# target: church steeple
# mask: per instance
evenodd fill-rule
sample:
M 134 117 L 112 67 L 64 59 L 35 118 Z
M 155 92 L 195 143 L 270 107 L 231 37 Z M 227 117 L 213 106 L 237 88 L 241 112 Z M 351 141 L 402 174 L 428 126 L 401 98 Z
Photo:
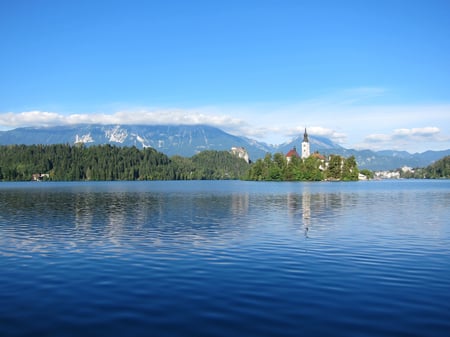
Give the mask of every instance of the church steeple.
M 303 142 L 309 142 L 308 137 L 307 131 L 305 127 L 305 130 L 304 135 Z

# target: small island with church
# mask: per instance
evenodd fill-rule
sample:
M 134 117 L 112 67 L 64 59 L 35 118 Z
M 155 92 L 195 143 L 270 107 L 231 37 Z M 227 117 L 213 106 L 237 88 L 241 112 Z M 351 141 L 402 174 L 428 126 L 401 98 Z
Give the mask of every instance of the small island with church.
M 355 157 L 345 158 L 339 155 L 333 155 L 325 156 L 317 152 L 310 154 L 310 145 L 306 127 L 301 145 L 301 154 L 298 153 L 296 147 L 292 149 L 285 155 L 282 153 L 276 153 L 273 155 L 269 153 L 262 159 L 258 159 L 250 168 L 246 179 L 254 181 L 355 181 L 361 179 Z

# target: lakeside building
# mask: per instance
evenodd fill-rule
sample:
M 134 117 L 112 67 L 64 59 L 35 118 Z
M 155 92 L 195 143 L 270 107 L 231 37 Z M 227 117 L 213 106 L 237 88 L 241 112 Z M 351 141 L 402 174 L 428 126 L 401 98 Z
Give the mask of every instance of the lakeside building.
M 376 179 L 400 179 L 400 172 L 398 171 L 378 171 L 374 173 Z
M 32 180 L 35 181 L 44 181 L 42 180 L 47 179 L 51 176 L 49 174 L 41 173 L 35 173 L 37 174 L 32 174 Z

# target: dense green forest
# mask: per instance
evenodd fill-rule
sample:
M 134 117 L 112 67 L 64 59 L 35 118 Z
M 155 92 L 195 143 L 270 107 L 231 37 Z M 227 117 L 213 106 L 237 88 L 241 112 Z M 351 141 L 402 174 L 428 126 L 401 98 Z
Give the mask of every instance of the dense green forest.
M 189 158 L 176 157 L 169 158 L 165 155 L 150 148 L 140 150 L 134 147 L 120 147 L 108 145 L 93 146 L 47 145 L 12 145 L 8 146 L 0 146 L 0 181 L 28 181 L 33 179 L 33 175 L 40 174 L 41 180 L 64 181 L 97 180 L 184 180 L 239 179 L 246 176 L 249 165 L 243 160 L 225 151 L 206 151 Z
M 66 144 L 57 145 L 16 145 L 0 146 L 0 181 L 30 181 L 38 174 L 38 179 L 55 181 L 114 180 L 197 180 L 242 179 L 257 181 L 306 181 L 339 180 L 347 181 L 358 180 L 359 171 L 354 157 L 344 158 L 337 155 L 328 156 L 326 163 L 322 156 L 315 154 L 304 160 L 293 156 L 289 163 L 283 153 L 268 154 L 251 165 L 227 151 L 204 151 L 190 158 L 177 156 L 169 157 L 151 148 L 140 150 L 135 147 L 120 147 L 109 145 L 89 146 L 73 146 Z M 424 168 L 418 168 L 410 172 L 402 172 L 402 178 L 424 178 L 429 179 L 450 178 L 450 155 Z M 361 172 L 369 176 L 366 172 Z
M 404 178 L 439 179 L 443 178 L 448 179 L 450 178 L 450 155 L 443 158 L 430 165 L 425 168 L 417 168 L 412 171 L 414 172 L 401 172 L 401 177 Z
M 243 160 L 226 151 L 204 151 L 190 158 L 177 156 L 169 157 L 151 148 L 140 150 L 135 147 L 120 147 L 109 145 L 89 146 L 73 146 L 66 144 L 58 145 L 18 145 L 0 146 L 0 181 L 20 181 L 39 180 L 62 181 L 83 181 L 87 180 L 98 181 L 131 180 L 199 180 L 242 179 L 260 181 L 320 181 L 325 179 L 330 180 L 358 180 L 358 169 L 354 157 L 346 158 L 335 155 L 330 156 L 326 164 L 323 157 L 314 155 L 304 160 L 294 157 L 288 163 L 283 153 L 269 154 L 252 164 L 248 164 Z
M 344 158 L 338 155 L 331 155 L 326 163 L 321 155 L 313 155 L 303 160 L 297 157 L 292 157 L 289 163 L 283 153 L 277 153 L 273 155 L 267 154 L 264 159 L 260 159 L 255 162 L 250 169 L 247 178 L 248 180 L 265 181 L 310 181 L 333 180 L 338 180 L 349 181 L 358 180 L 359 173 L 355 157 Z

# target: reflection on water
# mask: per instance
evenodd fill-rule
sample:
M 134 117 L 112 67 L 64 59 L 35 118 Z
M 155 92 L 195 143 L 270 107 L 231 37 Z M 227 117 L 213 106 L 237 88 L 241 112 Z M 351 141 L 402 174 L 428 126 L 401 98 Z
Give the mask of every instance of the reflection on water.
M 450 267 L 449 224 L 450 182 L 398 182 L 334 183 L 310 183 L 176 182 L 53 184 L 0 184 L 0 335 L 93 336 L 110 335 L 207 336 L 254 335 L 260 336 L 307 335 L 336 336 L 376 336 L 421 335 L 446 336 L 450 328 Z
M 405 234 L 416 231 L 418 226 L 428 226 L 420 231 L 424 234 L 439 233 L 443 224 L 432 215 L 447 210 L 439 208 L 439 203 L 428 203 L 426 207 L 419 201 L 420 195 L 402 192 L 394 195 L 388 191 L 371 195 L 346 191 L 335 191 L 324 193 L 311 190 L 311 185 L 306 185 L 297 191 L 290 189 L 284 193 L 237 191 L 230 193 L 211 193 L 207 190 L 190 192 L 182 191 L 173 192 L 141 190 L 109 191 L 107 187 L 97 191 L 94 184 L 73 190 L 69 188 L 42 190 L 38 188 L 0 192 L 0 201 L 2 226 L 0 230 L 9 233 L 1 239 L 4 246 L 19 247 L 33 251 L 48 251 L 53 243 L 58 250 L 62 242 L 72 245 L 85 246 L 90 243 L 117 245 L 134 244 L 135 236 L 146 239 L 146 243 L 160 244 L 168 238 L 179 243 L 207 243 L 237 239 L 256 226 L 290 224 L 295 231 L 308 238 L 323 231 L 334 231 L 336 220 L 349 218 L 354 231 L 358 231 L 357 223 L 361 221 L 369 222 L 371 226 L 388 226 L 387 231 L 398 231 Z M 403 219 L 413 214 L 422 217 L 426 214 L 427 219 L 407 225 Z M 427 212 L 430 206 L 435 212 Z M 382 221 L 386 216 L 388 221 Z
M 160 245 L 166 237 L 175 238 L 179 242 L 202 244 L 212 240 L 216 243 L 221 240 L 232 240 L 240 237 L 254 225 L 264 225 L 268 223 L 289 223 L 307 237 L 310 230 L 328 230 L 333 223 L 324 223 L 324 219 L 331 218 L 347 207 L 356 206 L 357 199 L 347 194 L 334 194 L 312 193 L 307 190 L 297 193 L 289 192 L 285 194 L 260 194 L 238 193 L 215 195 L 199 193 L 190 195 L 146 192 L 121 192 L 117 193 L 88 191 L 77 192 L 63 191 L 46 193 L 38 190 L 30 191 L 14 191 L 1 194 L 2 218 L 7 220 L 0 230 L 9 232 L 22 231 L 21 235 L 7 235 L 12 241 L 9 246 L 20 246 L 24 249 L 47 252 L 50 244 L 56 244 L 55 249 L 59 249 L 61 242 L 67 241 L 68 245 L 85 245 L 91 243 L 106 243 L 119 246 L 127 244 L 136 235 L 156 245 Z
M 3 210 L 2 219 L 9 219 L 0 229 L 9 233 L 26 230 L 22 235 L 7 235 L 12 241 L 9 246 L 18 246 L 20 239 L 22 248 L 34 251 L 48 252 L 49 243 L 61 242 L 61 240 L 70 240 L 73 245 L 77 240 L 81 244 L 107 242 L 113 245 L 121 246 L 134 239 L 134 234 L 158 246 L 167 237 L 175 238 L 179 242 L 191 242 L 195 241 L 199 244 L 213 239 L 219 241 L 221 237 L 229 239 L 229 235 L 238 235 L 239 228 L 246 225 L 244 219 L 249 213 L 249 193 L 238 193 L 223 195 L 194 195 L 187 197 L 183 194 L 173 195 L 161 192 L 155 193 L 150 192 L 140 193 L 129 192 L 125 193 L 115 193 L 90 191 L 79 193 L 68 192 L 44 193 L 37 191 L 13 191 L 0 194 L 0 204 Z M 41 246 L 42 241 L 48 242 Z
M 333 191 L 326 193 L 312 189 L 312 185 L 305 184 L 301 189 L 288 189 L 285 194 L 278 191 L 232 191 L 228 193 L 209 192 L 208 189 L 190 192 L 186 191 L 143 190 L 135 191 L 131 188 L 112 192 L 105 185 L 98 191 L 93 184 L 76 188 L 44 189 L 14 189 L 0 193 L 0 200 L 2 225 L 0 229 L 4 234 L 1 239 L 3 247 L 10 247 L 10 255 L 15 251 L 14 247 L 21 247 L 20 251 L 47 252 L 52 249 L 60 249 L 63 244 L 81 249 L 91 244 L 119 246 L 132 245 L 145 238 L 145 244 L 161 245 L 165 242 L 171 244 L 175 242 L 179 245 L 225 244 L 241 238 L 257 226 L 270 233 L 277 226 L 273 235 L 279 235 L 281 229 L 290 230 L 309 238 L 323 236 L 322 232 L 331 232 L 335 235 L 343 235 L 345 229 L 352 233 L 378 231 L 377 236 L 402 235 L 439 235 L 445 229 L 437 217 L 444 211 L 441 201 L 432 203 L 430 198 L 442 198 L 442 194 L 426 192 L 429 203 L 423 203 L 421 197 L 424 192 L 413 193 L 382 191 L 375 193 L 347 191 Z M 419 221 L 406 222 L 405 219 L 415 216 Z M 368 224 L 362 228 L 359 223 Z M 380 233 L 380 226 L 385 228 Z

